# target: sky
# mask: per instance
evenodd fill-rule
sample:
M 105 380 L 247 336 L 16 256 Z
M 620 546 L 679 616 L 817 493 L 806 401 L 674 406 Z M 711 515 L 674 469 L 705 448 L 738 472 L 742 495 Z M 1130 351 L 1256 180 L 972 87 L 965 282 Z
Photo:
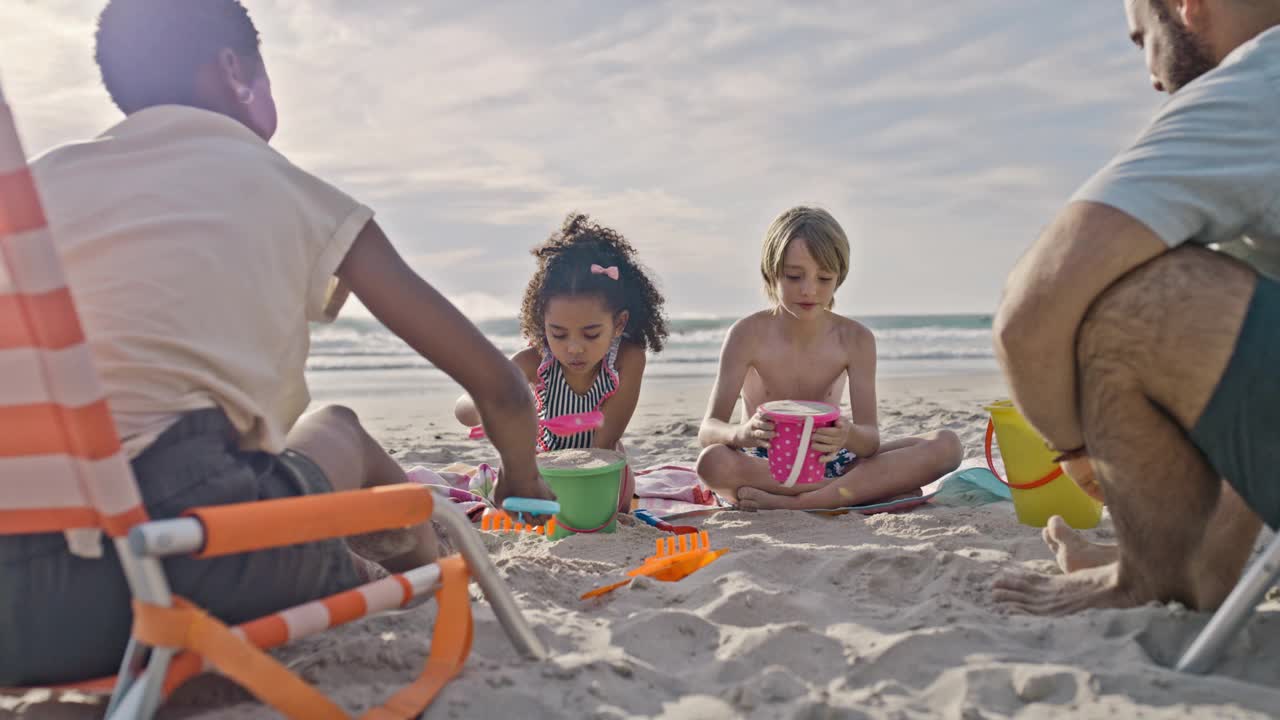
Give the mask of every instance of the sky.
M 474 318 L 514 315 L 534 263 L 527 250 L 550 234 L 570 210 L 583 211 L 627 236 L 657 278 L 672 316 L 741 315 L 764 306 L 758 268 L 761 239 L 772 217 L 794 204 L 820 204 L 841 220 L 853 247 L 853 271 L 837 297 L 837 309 L 849 315 L 993 312 L 1008 270 L 1078 186 L 1135 137 L 1163 100 L 1150 86 L 1141 54 L 1127 39 L 1122 0 L 859 0 L 820 2 L 537 0 L 498 3 L 322 0 L 243 0 L 259 29 L 281 119 L 273 145 L 297 164 L 367 203 L 409 263 Z M 92 57 L 92 31 L 102 0 L 4 0 L 0 5 L 0 75 L 29 154 L 100 133 L 121 118 L 103 90 Z

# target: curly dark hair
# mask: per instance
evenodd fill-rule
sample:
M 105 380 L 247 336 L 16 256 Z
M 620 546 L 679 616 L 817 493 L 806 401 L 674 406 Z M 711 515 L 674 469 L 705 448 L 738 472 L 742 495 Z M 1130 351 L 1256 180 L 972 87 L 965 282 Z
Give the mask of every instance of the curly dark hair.
M 613 313 L 629 311 L 624 340 L 655 352 L 661 351 L 668 334 L 667 322 L 663 312 L 664 299 L 637 259 L 634 247 L 619 233 L 594 222 L 585 214 L 573 212 L 566 217 L 560 229 L 531 251 L 537 259 L 538 267 L 525 292 L 521 310 L 521 328 L 527 338 L 539 344 L 545 342 L 544 312 L 549 299 L 559 296 L 600 295 Z M 592 264 L 618 268 L 618 280 L 589 272 Z
M 229 49 L 261 70 L 260 37 L 247 11 L 238 0 L 109 0 L 98 18 L 95 59 L 100 69 L 103 83 L 114 103 L 126 114 L 159 104 L 192 105 L 197 74 L 201 66 L 216 61 L 220 50 Z

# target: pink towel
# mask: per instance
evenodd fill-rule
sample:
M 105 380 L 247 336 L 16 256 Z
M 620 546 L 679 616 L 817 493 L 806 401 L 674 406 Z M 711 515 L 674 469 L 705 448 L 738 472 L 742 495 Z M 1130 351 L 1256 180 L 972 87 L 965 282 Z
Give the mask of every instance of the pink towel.
M 694 469 L 677 466 L 659 466 L 636 472 L 636 495 L 641 498 L 659 498 L 680 501 L 702 505 L 716 504 L 713 491 L 703 486 Z

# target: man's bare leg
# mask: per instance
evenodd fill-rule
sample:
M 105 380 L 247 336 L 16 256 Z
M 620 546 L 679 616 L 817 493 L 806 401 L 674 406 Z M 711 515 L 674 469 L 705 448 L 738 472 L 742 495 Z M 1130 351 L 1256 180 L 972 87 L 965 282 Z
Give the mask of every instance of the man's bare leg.
M 1255 275 L 1242 264 L 1210 251 L 1191 247 L 1174 250 L 1140 268 L 1111 287 L 1095 303 L 1077 335 L 1083 427 L 1093 465 L 1117 528 L 1117 561 L 1055 577 L 1008 574 L 995 581 L 995 600 L 1024 611 L 1045 614 L 1069 613 L 1092 607 L 1128 607 L 1152 601 L 1178 600 L 1192 607 L 1210 607 L 1220 602 L 1235 581 L 1251 549 L 1260 523 L 1251 512 L 1241 513 L 1236 494 L 1223 492 L 1223 483 L 1187 435 L 1204 410 L 1230 358 L 1255 284 Z
M 1108 565 L 1120 559 L 1120 550 L 1115 543 L 1091 542 L 1058 515 L 1049 519 L 1042 536 L 1052 551 L 1058 566 L 1065 573 Z M 1258 531 L 1248 529 L 1252 522 L 1261 525 L 1261 521 L 1229 483 L 1224 482 L 1217 506 L 1208 525 L 1208 533 L 1226 533 L 1230 537 L 1206 540 L 1202 547 L 1213 548 L 1222 543 L 1252 543 L 1250 536 Z M 1206 579 L 1198 606 L 1211 607 L 1218 605 L 1235 584 L 1235 578 L 1239 578 L 1240 569 L 1227 566 L 1207 552 L 1202 552 L 1197 556 L 1203 568 L 1193 573 Z M 1215 592 L 1209 579 L 1216 574 L 1221 575 Z
M 863 504 L 919 492 L 919 488 L 955 469 L 962 460 L 963 447 L 955 433 L 944 430 L 923 436 L 886 443 L 875 455 L 858 461 L 843 475 L 821 487 L 793 495 L 782 495 L 759 489 L 753 486 L 740 488 L 738 492 L 739 505 L 746 509 L 826 509 Z
M 402 467 L 363 429 L 354 411 L 341 406 L 327 406 L 305 416 L 297 423 L 286 439 L 287 446 L 309 458 L 322 469 L 336 492 L 340 491 L 407 482 Z M 390 530 L 353 537 L 348 541 L 392 572 L 402 572 L 434 561 L 438 552 L 434 530 L 429 522 L 406 530 Z

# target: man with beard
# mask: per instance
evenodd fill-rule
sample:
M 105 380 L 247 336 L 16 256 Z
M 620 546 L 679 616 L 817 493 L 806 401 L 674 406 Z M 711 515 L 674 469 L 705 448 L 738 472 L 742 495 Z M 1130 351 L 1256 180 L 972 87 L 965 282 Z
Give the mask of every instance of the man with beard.
M 1205 610 L 1221 603 L 1239 577 L 1262 523 L 1280 526 L 1280 281 L 1280 63 L 1280 0 L 1124 0 L 1131 40 L 1144 51 L 1154 88 L 1172 96 L 1137 141 L 1084 185 L 1013 270 L 995 321 L 996 350 L 1018 407 L 1059 456 L 1065 470 L 1082 488 L 1107 503 L 1115 524 L 1118 545 L 1091 545 L 1055 517 L 1044 532 L 1064 575 L 1005 574 L 995 582 L 994 599 L 1014 609 L 1041 614 L 1069 613 L 1092 607 L 1129 607 L 1153 601 L 1176 601 Z

